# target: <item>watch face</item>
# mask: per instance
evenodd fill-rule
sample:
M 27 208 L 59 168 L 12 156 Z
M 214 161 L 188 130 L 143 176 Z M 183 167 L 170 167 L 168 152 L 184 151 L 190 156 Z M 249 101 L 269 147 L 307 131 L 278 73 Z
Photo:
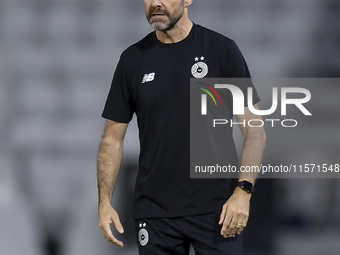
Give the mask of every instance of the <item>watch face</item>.
M 244 189 L 250 192 L 251 192 L 253 185 L 249 182 L 243 182 L 243 185 Z
M 241 188 L 249 193 L 252 193 L 254 189 L 254 185 L 251 183 L 247 181 L 242 181 L 238 183 L 238 186 L 242 187 Z

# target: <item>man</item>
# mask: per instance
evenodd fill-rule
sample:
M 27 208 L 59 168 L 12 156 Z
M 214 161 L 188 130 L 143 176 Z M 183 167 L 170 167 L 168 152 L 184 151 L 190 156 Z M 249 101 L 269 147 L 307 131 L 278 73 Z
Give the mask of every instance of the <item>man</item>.
M 134 113 L 137 115 L 141 150 L 139 160 L 139 171 L 136 183 L 134 209 L 140 254 L 189 254 L 189 244 L 192 244 L 196 254 L 241 254 L 241 233 L 246 226 L 249 214 L 249 203 L 256 176 L 239 176 L 240 183 L 230 197 L 230 182 L 226 179 L 191 179 L 189 171 L 190 145 L 189 114 L 189 90 L 190 78 L 217 77 L 250 77 L 248 69 L 241 54 L 233 41 L 212 31 L 191 22 L 188 17 L 188 7 L 193 0 L 144 0 L 147 19 L 155 31 L 124 51 L 117 66 L 103 114 L 107 120 L 98 158 L 99 220 L 99 225 L 107 240 L 123 247 L 123 243 L 112 234 L 110 224 L 114 224 L 119 233 L 124 233 L 117 211 L 111 207 L 111 199 L 121 162 L 123 140 L 127 126 Z M 265 145 L 265 136 L 263 128 L 253 128 L 240 126 L 245 139 L 241 162 L 243 166 L 260 165 Z M 245 105 L 245 114 L 236 116 L 239 122 L 256 118 Z M 255 109 L 259 100 L 255 91 L 254 97 Z

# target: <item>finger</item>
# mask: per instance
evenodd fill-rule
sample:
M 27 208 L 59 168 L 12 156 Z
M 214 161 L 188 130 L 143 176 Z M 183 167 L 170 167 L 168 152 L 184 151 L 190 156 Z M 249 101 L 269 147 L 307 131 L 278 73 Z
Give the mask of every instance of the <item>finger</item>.
M 227 238 L 231 238 L 236 236 L 234 235 L 225 235 L 222 237 Z
M 99 227 L 101 228 L 105 238 L 110 242 L 111 242 L 119 246 L 123 247 L 123 243 L 114 237 L 111 230 L 110 225 L 111 224 L 109 224 Z
M 223 222 L 225 218 L 226 214 L 226 206 L 225 204 L 222 208 L 222 211 L 220 215 L 220 219 L 218 224 L 221 225 Z
M 231 235 L 235 236 L 239 230 L 239 228 L 238 228 L 234 227 L 236 228 L 230 229 L 229 234 L 230 235 Z
M 109 241 L 112 241 L 110 240 L 113 235 L 112 230 L 111 232 L 110 224 L 103 226 L 102 230 L 106 239 Z
M 237 234 L 241 234 L 243 232 L 244 228 L 245 228 L 244 223 L 239 223 L 238 222 L 233 230 L 231 230 L 231 234 L 235 235 Z M 240 222 L 240 217 L 238 221 L 239 222 Z
M 225 235 L 231 236 L 236 234 L 237 232 L 237 230 L 236 225 L 239 220 L 239 217 L 237 215 L 233 214 L 233 216 L 229 225 L 226 230 Z
M 115 227 L 119 233 L 122 233 L 120 234 L 124 233 L 124 230 L 119 218 L 118 214 L 117 216 L 112 217 L 112 220 L 115 226 Z
M 123 242 L 115 238 L 112 233 L 110 234 L 106 237 L 105 238 L 109 241 L 117 245 L 118 246 L 123 247 Z
M 242 226 L 238 231 L 237 233 L 238 235 L 242 233 L 246 226 L 247 225 L 248 217 L 244 217 L 246 218 L 243 218 L 243 221 Z
M 221 230 L 221 235 L 224 235 L 222 236 L 226 235 L 227 230 L 230 223 L 232 219 L 232 214 L 227 211 L 226 214 L 226 216 L 223 222 L 223 224 Z
M 233 217 L 228 227 L 228 230 L 232 230 L 236 229 L 236 226 L 240 220 L 239 219 L 238 214 L 237 216 L 234 212 Z

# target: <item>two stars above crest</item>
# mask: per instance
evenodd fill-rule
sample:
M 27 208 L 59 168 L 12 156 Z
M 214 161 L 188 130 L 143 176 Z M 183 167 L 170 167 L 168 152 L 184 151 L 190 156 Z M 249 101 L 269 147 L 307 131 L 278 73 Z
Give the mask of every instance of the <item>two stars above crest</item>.
M 199 61 L 199 60 L 203 61 L 205 58 L 206 57 L 202 56 L 199 58 L 200 57 L 195 57 L 195 61 Z

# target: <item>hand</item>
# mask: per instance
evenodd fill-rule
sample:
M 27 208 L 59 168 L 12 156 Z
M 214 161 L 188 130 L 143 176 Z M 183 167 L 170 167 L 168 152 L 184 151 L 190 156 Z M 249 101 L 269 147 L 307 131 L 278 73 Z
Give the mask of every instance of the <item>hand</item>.
M 115 227 L 120 234 L 124 233 L 124 230 L 120 221 L 118 213 L 115 211 L 111 205 L 101 205 L 99 208 L 99 214 L 98 212 L 99 218 L 99 227 L 102 231 L 106 239 L 111 242 L 119 246 L 123 247 L 123 242 L 122 242 L 114 237 L 110 227 L 112 223 L 116 226 Z
M 237 187 L 232 195 L 222 207 L 222 211 L 220 217 L 219 225 L 222 225 L 221 231 L 221 235 L 226 238 L 231 237 L 237 234 L 241 234 L 245 227 L 246 227 L 249 215 L 250 205 L 250 200 L 251 194 L 250 194 L 238 187 Z

